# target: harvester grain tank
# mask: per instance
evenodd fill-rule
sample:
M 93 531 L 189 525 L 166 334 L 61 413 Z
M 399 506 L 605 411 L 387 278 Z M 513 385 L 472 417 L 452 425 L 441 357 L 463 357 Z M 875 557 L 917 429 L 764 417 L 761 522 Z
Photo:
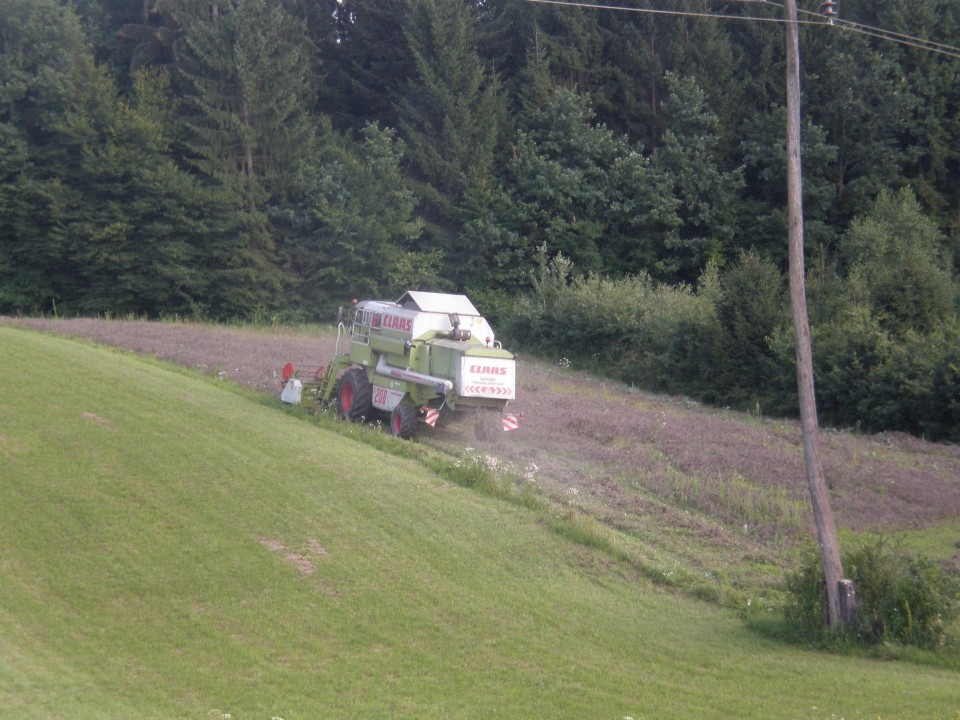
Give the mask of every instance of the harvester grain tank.
M 489 324 L 465 295 L 409 291 L 396 301 L 364 300 L 353 304 L 347 335 L 349 347 L 320 372 L 313 388 L 318 402 L 324 405 L 335 403 L 340 418 L 354 421 L 374 417 L 378 412 L 389 416 L 390 433 L 400 437 L 412 437 L 421 421 L 434 425 L 442 412 L 475 413 L 479 418 L 497 413 L 504 431 L 517 428 L 517 416 L 507 411 L 507 405 L 516 399 L 516 366 L 514 356 L 502 347 Z M 299 403 L 301 382 L 294 377 L 295 369 L 288 363 L 282 376 L 284 402 Z

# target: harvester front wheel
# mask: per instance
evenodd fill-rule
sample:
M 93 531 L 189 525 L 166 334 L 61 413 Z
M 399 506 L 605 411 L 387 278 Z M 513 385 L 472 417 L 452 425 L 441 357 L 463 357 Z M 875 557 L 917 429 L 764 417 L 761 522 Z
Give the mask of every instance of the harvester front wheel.
M 372 399 L 372 386 L 367 376 L 366 371 L 360 368 L 353 368 L 346 371 L 340 381 L 337 398 L 338 415 L 342 419 L 353 421 L 357 421 L 370 416 L 373 408 Z
M 418 413 L 417 408 L 411 405 L 403 404 L 399 404 L 393 410 L 391 414 L 390 425 L 391 434 L 396 437 L 407 439 L 412 437 L 416 431 Z

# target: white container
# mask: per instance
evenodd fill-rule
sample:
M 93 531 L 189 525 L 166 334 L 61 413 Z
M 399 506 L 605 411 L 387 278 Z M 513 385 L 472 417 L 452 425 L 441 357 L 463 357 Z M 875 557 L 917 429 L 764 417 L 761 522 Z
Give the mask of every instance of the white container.
M 295 378 L 290 378 L 285 385 L 280 397 L 281 401 L 288 404 L 298 405 L 301 401 L 302 389 L 302 385 L 301 381 Z

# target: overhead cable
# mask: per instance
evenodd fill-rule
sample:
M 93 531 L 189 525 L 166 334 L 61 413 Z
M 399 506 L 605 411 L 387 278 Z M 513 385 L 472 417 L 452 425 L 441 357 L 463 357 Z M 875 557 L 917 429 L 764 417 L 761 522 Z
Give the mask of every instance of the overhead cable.
M 799 25 L 820 25 L 834 27 L 842 30 L 952 57 L 960 59 L 960 47 L 871 26 L 839 17 L 835 11 L 828 16 L 813 11 L 800 11 L 800 15 L 812 18 L 799 20 Z M 588 2 L 580 0 L 525 0 L 529 2 L 548 5 L 660 15 L 757 22 L 786 23 L 784 17 L 770 17 L 727 14 L 626 6 Z M 768 0 L 735 0 L 739 2 L 770 6 L 782 9 L 782 4 Z

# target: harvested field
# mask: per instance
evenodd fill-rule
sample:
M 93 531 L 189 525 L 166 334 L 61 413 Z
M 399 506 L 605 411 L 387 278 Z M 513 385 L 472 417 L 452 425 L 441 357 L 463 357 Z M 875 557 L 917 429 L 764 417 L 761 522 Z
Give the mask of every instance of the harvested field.
M 532 483 L 539 492 L 628 532 L 644 535 L 649 517 L 716 544 L 740 547 L 747 554 L 798 540 L 811 531 L 812 523 L 804 474 L 798 422 L 754 417 L 701 406 L 683 399 L 649 394 L 612 381 L 585 376 L 532 358 L 520 357 L 517 411 L 524 413 L 520 430 L 478 440 L 472 422 L 448 423 L 432 430 L 424 425 L 418 440 L 458 453 L 472 452 Z M 960 518 L 960 446 L 929 443 L 903 434 L 860 435 L 825 430 L 822 436 L 822 453 L 837 525 L 854 531 L 919 529 Z M 278 394 L 281 366 L 292 360 L 306 376 L 333 357 L 337 337 L 333 331 L 241 328 L 186 323 L 73 319 L 0 318 L 2 323 L 91 340 L 187 366 L 266 393 Z

